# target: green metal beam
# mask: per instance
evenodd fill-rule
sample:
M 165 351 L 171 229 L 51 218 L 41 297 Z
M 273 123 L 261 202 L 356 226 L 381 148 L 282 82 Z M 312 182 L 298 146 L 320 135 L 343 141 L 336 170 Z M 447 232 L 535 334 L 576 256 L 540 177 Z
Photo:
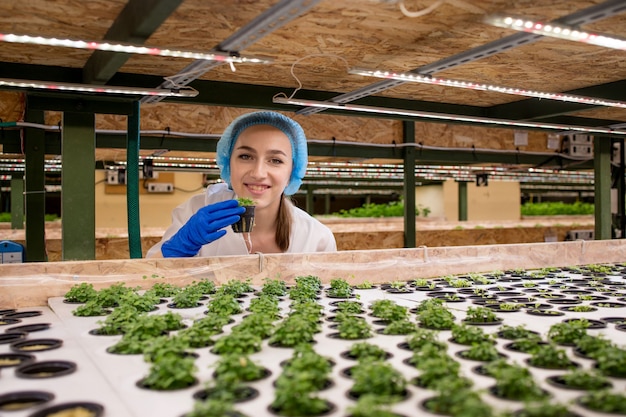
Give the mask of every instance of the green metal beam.
M 594 137 L 594 146 L 595 198 L 594 202 L 595 204 L 595 240 L 604 240 L 612 238 L 611 227 L 612 227 L 611 208 L 611 160 L 612 144 L 611 140 L 604 137 Z
M 183 0 L 130 0 L 110 27 L 103 38 L 105 40 L 142 45 L 181 4 Z M 130 54 L 101 51 L 94 51 L 83 68 L 83 78 L 82 82 L 87 83 L 104 84 L 120 69 L 129 58 Z
M 415 174 L 416 154 L 414 147 L 406 147 L 404 151 L 404 243 L 404 248 L 414 248 L 416 245 L 416 226 L 415 222 L 416 198 L 415 194 L 416 182 Z M 403 121 L 403 142 L 408 144 L 415 143 L 415 123 L 410 121 Z
M 44 131 L 34 128 L 26 128 L 24 134 L 25 172 L 25 200 L 26 228 L 25 232 L 26 240 L 26 262 L 33 262 L 47 261 L 47 255 L 45 243 L 45 175 L 44 171 L 45 155 L 45 138 Z M 34 123 L 44 123 L 44 111 L 27 109 L 26 114 L 26 121 Z
M 95 114 L 64 112 L 63 117 L 63 135 L 62 196 L 62 260 L 95 260 L 95 169 Z
M 457 181 L 458 191 L 458 221 L 468 221 L 468 189 L 466 181 Z
M 141 235 L 140 230 L 141 226 L 140 221 L 139 196 L 139 174 L 138 170 L 139 162 L 140 136 L 140 104 L 138 100 L 134 104 L 134 112 L 128 117 L 127 158 L 127 215 L 129 238 L 129 253 L 131 259 L 142 258 Z
M 24 182 L 23 173 L 19 173 L 13 172 L 11 175 L 11 229 L 24 229 Z
M 37 110 L 54 111 L 97 114 L 110 114 L 127 115 L 133 112 L 131 98 L 119 98 L 112 96 L 75 97 L 59 94 L 54 95 L 48 94 L 44 95 L 39 93 L 29 93 L 28 98 L 28 105 L 30 109 Z

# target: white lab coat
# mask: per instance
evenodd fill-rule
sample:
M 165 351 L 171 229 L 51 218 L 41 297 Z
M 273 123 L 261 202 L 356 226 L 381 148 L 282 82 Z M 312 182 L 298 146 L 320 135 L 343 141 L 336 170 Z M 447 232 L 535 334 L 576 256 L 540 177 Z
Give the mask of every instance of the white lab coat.
M 301 209 L 289 204 L 292 216 L 292 223 L 290 235 L 290 245 L 286 253 L 303 253 L 336 251 L 336 241 L 330 229 Z M 172 213 L 172 223 L 165 232 L 161 241 L 148 250 L 147 257 L 160 253 L 161 245 L 171 237 L 188 221 L 191 216 L 204 206 L 236 197 L 234 193 L 225 183 L 218 183 L 208 187 L 205 194 L 196 195 L 174 209 Z M 203 246 L 197 256 L 204 257 L 234 255 L 247 255 L 248 251 L 242 234 L 233 232 L 232 228 L 228 225 L 226 235 L 215 241 Z

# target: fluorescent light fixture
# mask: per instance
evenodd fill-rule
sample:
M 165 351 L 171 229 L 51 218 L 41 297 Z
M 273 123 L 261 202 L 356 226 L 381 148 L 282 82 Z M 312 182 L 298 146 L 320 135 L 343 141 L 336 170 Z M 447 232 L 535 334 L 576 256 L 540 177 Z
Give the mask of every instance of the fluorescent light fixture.
M 40 89 L 62 91 L 82 92 L 86 93 L 135 95 L 152 96 L 177 97 L 194 97 L 198 95 L 198 91 L 190 87 L 184 87 L 168 89 L 156 89 L 118 86 L 96 85 L 83 84 L 40 81 L 28 80 L 0 78 L 0 87 L 7 87 L 31 89 Z
M 498 14 L 486 17 L 485 22 L 491 25 L 551 37 L 590 44 L 615 49 L 626 50 L 626 39 L 606 34 L 588 32 L 572 26 L 556 23 L 546 23 L 519 17 Z
M 273 102 L 279 104 L 342 110 L 376 114 L 383 114 L 416 118 L 420 118 L 461 122 L 497 125 L 513 127 L 554 130 L 566 132 L 570 131 L 618 135 L 626 135 L 626 130 L 618 130 L 607 128 L 579 126 L 546 123 L 530 122 L 502 119 L 495 119 L 480 117 L 457 115 L 441 113 L 417 111 L 382 107 L 357 105 L 346 103 L 345 104 L 325 101 L 320 101 L 297 99 L 282 97 L 274 97 Z
M 473 82 L 439 78 L 431 76 L 408 72 L 398 72 L 374 70 L 359 68 L 351 68 L 348 73 L 359 75 L 410 82 L 476 90 L 497 92 L 499 93 L 538 98 L 600 106 L 626 108 L 626 102 L 589 97 L 572 95 L 563 93 L 553 93 L 529 90 L 521 88 L 507 87 Z
M 270 63 L 272 60 L 266 58 L 254 57 L 244 57 L 233 55 L 223 52 L 202 52 L 166 49 L 121 43 L 116 43 L 50 38 L 36 36 L 9 34 L 0 33 L 0 41 L 13 43 L 30 44 L 59 47 L 65 47 L 78 49 L 95 50 L 157 56 L 214 61 L 233 63 Z

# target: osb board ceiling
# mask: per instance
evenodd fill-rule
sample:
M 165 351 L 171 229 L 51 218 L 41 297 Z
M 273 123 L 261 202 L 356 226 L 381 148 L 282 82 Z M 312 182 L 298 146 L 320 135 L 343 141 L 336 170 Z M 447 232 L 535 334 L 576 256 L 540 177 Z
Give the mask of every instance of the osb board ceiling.
M 330 91 L 339 95 L 372 85 L 380 80 L 346 73 L 351 66 L 396 70 L 412 70 L 516 33 L 483 23 L 483 17 L 493 13 L 505 12 L 549 21 L 604 2 L 599 0 L 446 0 L 431 12 L 416 18 L 405 17 L 394 0 L 322 0 L 301 16 L 256 41 L 240 53 L 245 56 L 266 56 L 275 59 L 271 65 L 237 64 L 234 73 L 228 65 L 222 65 L 201 76 L 201 80 L 277 87 L 288 96 L 299 86 L 292 73 L 297 76 L 304 90 Z M 626 62 L 624 52 L 561 40 L 543 38 L 538 41 L 436 73 L 440 77 L 549 91 L 566 91 L 626 79 Z M 56 0 L 0 1 L 0 25 L 2 32 L 88 40 L 101 40 L 126 6 L 126 0 Z M 278 0 L 185 0 L 146 41 L 146 46 L 209 51 L 276 4 Z M 250 109 L 161 102 L 157 105 L 142 105 L 141 128 L 147 130 L 169 129 L 182 132 L 220 134 L 233 117 Z M 402 123 L 397 121 L 319 113 L 313 116 L 295 116 L 311 139 L 389 144 L 402 142 Z M 431 146 L 514 149 L 511 130 L 428 123 L 416 123 L 416 141 Z M 377 94 L 385 97 L 470 106 L 480 108 L 521 101 L 522 97 L 476 91 L 415 84 L 405 84 Z M 82 69 L 91 55 L 90 51 L 31 45 L 0 43 L 0 62 L 55 66 Z M 118 72 L 165 77 L 175 75 L 191 62 L 183 59 L 133 55 Z M 19 120 L 23 112 L 22 94 L 0 92 L 0 116 L 5 120 Z M 585 25 L 585 29 L 607 32 L 622 37 L 626 36 L 626 12 Z M 626 122 L 626 110 L 601 108 L 573 112 L 568 115 Z M 97 127 L 101 129 L 126 129 L 125 118 L 98 114 Z M 527 151 L 545 151 L 546 133 L 530 132 Z M 406 7 L 414 12 L 435 4 L 434 0 L 405 0 Z M 50 113 L 46 121 L 55 125 L 60 119 L 58 113 Z M 262 98 L 271 104 L 272 96 Z M 113 150 L 115 156 L 124 151 Z

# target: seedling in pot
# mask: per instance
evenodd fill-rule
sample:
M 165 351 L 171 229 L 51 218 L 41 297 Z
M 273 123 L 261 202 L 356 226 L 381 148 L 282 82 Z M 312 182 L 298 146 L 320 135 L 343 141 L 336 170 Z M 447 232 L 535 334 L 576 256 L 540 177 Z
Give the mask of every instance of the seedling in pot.
M 406 319 L 408 318 L 408 308 L 399 305 L 392 300 L 384 299 L 374 301 L 370 306 L 371 311 L 373 316 L 378 318 L 382 320 L 394 321 Z
M 338 337 L 342 339 L 362 339 L 371 337 L 371 326 L 364 318 L 343 313 L 339 313 L 337 316 L 338 324 L 337 329 L 339 332 Z
M 240 216 L 240 220 L 231 226 L 235 233 L 248 233 L 252 231 L 254 225 L 255 207 L 256 203 L 254 200 L 247 198 L 238 198 L 237 200 L 240 206 L 244 207 L 246 211 Z
M 607 378 L 596 371 L 583 369 L 575 369 L 565 374 L 550 377 L 549 380 L 572 389 L 589 390 L 597 390 L 610 387 L 611 385 Z
M 477 307 L 469 307 L 467 310 L 466 317 L 464 321 L 471 324 L 480 324 L 497 323 L 502 321 L 493 311 L 488 308 L 479 306 Z
M 348 353 L 350 357 L 359 361 L 377 360 L 381 361 L 386 360 L 389 354 L 382 348 L 377 345 L 371 344 L 367 342 L 361 342 L 357 343 L 354 343 L 349 350 Z
M 455 320 L 454 315 L 444 307 L 433 307 L 420 312 L 418 316 L 419 324 L 425 328 L 437 330 L 447 330 L 453 327 Z
M 530 365 L 543 368 L 552 369 L 568 369 L 577 366 L 568 358 L 566 351 L 551 344 L 546 344 L 542 345 L 539 345 L 537 349 L 533 352 L 531 357 L 528 362 Z
M 195 374 L 197 370 L 194 361 L 194 357 L 182 356 L 172 353 L 160 355 L 156 361 L 151 364 L 148 375 L 141 381 L 141 385 L 149 389 L 162 390 L 173 390 L 186 388 L 196 383 Z
M 458 379 L 454 380 L 446 380 L 446 384 L 441 385 L 436 396 L 426 399 L 423 403 L 424 408 L 434 413 L 455 416 L 489 417 L 493 416 L 493 412 L 490 406 L 482 400 L 479 393 L 465 386 L 463 380 Z
M 584 336 L 587 334 L 587 329 L 589 326 L 589 322 L 583 318 L 579 320 L 573 320 L 552 325 L 549 330 L 547 335 L 548 339 L 555 343 L 563 345 L 573 345 Z
M 327 291 L 327 295 L 330 297 L 339 298 L 348 298 L 352 296 L 352 286 L 344 279 L 338 278 L 334 278 L 336 279 L 331 279 L 330 283 L 330 287 Z
M 598 391 L 591 391 L 577 401 L 582 406 L 591 410 L 605 413 L 620 414 L 626 414 L 626 395 L 620 393 L 616 393 L 606 390 L 602 390 Z
M 487 342 L 493 343 L 493 337 L 484 332 L 480 327 L 471 326 L 464 324 L 455 324 L 452 328 L 452 341 L 459 344 L 466 345 L 472 345 L 476 343 Z
M 535 381 L 528 368 L 513 363 L 511 366 L 497 368 L 492 370 L 492 375 L 496 380 L 496 384 L 493 390 L 494 395 L 506 399 L 518 401 L 530 401 L 542 399 L 547 395 L 539 386 Z
M 77 284 L 71 287 L 69 291 L 64 295 L 65 300 L 69 302 L 85 303 L 96 298 L 97 292 L 91 283 L 80 283 L 82 284 Z
M 380 397 L 384 397 L 392 401 L 398 400 L 406 395 L 406 388 L 407 382 L 401 372 L 397 370 L 388 362 L 370 361 L 366 362 L 361 362 L 352 369 L 352 376 L 354 383 L 350 391 L 350 393 L 357 397 L 368 394 L 376 395 Z
M 382 333 L 388 335 L 405 335 L 413 333 L 417 329 L 417 325 L 408 319 L 402 319 L 396 320 L 391 322 L 384 328 Z
M 347 410 L 349 417 L 401 417 L 392 411 L 389 401 L 380 398 L 379 396 L 368 394 L 360 396 L 355 405 L 350 406 Z

